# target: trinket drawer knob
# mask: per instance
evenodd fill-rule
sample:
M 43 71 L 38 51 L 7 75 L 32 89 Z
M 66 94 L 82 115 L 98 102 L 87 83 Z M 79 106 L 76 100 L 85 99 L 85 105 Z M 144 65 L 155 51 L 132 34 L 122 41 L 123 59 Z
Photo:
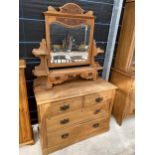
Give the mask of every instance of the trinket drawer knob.
M 64 119 L 60 121 L 60 124 L 65 124 L 69 122 L 69 119 L 67 118 L 68 119 Z
M 93 128 L 98 128 L 99 127 L 99 123 L 95 123 L 94 125 L 93 123 Z
M 99 103 L 103 101 L 103 98 L 102 97 L 98 97 L 94 100 L 98 103 Z
M 62 137 L 60 138 L 64 139 L 68 137 L 69 137 L 69 133 L 66 133 L 60 136 Z
M 71 107 L 67 104 L 68 105 L 64 105 L 59 108 L 61 109 L 59 110 L 64 111 L 70 108 Z
M 93 113 L 96 114 L 100 113 L 101 109 L 98 109 Z

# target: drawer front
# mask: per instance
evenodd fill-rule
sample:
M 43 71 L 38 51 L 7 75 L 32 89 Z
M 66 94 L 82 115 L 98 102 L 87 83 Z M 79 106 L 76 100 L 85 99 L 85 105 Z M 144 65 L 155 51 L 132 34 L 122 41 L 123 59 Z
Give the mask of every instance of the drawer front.
M 72 112 L 64 114 L 49 118 L 46 119 L 47 132 L 49 132 L 53 131 L 67 127 L 76 123 L 83 122 L 90 120 L 100 118 L 98 117 L 107 118 L 109 117 L 109 109 L 111 101 L 112 100 L 107 100 L 107 101 L 101 104 L 100 104 L 86 108 Z
M 93 105 L 100 104 L 112 98 L 112 91 L 107 91 L 105 92 L 101 92 L 89 95 L 85 96 L 84 99 L 84 106 L 87 107 Z
M 48 133 L 47 138 L 48 143 L 48 147 L 52 147 L 63 143 L 64 144 L 66 142 L 71 142 L 78 139 L 78 138 L 80 139 L 82 137 L 87 136 L 92 133 L 97 131 L 106 130 L 104 129 L 109 129 L 109 121 L 110 120 L 106 119 L 101 118 L 103 119 L 98 119 L 81 124 L 68 128 L 66 128 L 66 129 L 54 132 Z
M 77 98 L 73 98 L 60 101 L 52 103 L 50 103 L 47 105 L 46 106 L 48 107 L 46 113 L 46 117 L 50 117 L 55 115 L 62 114 L 66 112 L 72 111 L 75 110 L 82 108 L 82 101 L 83 101 L 82 97 L 75 97 Z

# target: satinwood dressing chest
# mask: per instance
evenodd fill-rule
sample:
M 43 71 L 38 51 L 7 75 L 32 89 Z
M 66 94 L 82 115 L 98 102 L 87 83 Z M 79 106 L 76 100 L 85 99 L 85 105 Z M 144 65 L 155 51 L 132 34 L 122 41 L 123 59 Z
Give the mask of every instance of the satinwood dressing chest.
M 109 121 L 114 99 L 116 86 L 109 83 L 98 77 L 99 64 L 93 58 L 104 51 L 98 48 L 97 48 L 93 38 L 94 26 L 94 17 L 92 11 L 85 11 L 79 6 L 73 3 L 68 3 L 56 10 L 56 9 L 50 6 L 48 7 L 48 11 L 44 12 L 45 17 L 46 39 L 43 39 L 38 49 L 34 49 L 32 52 L 35 56 L 40 58 L 40 65 L 36 66 L 32 73 L 38 78 L 35 79 L 33 84 L 35 97 L 36 98 L 39 121 L 39 130 L 43 155 L 46 155 L 51 152 L 58 150 L 87 138 L 109 130 Z

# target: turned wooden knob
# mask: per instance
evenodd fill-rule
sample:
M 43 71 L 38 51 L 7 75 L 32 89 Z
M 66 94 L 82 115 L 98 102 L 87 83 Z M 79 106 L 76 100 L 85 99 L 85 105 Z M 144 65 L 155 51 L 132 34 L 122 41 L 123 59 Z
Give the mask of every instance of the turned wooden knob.
M 102 97 L 98 97 L 94 100 L 98 103 L 99 103 L 104 100 L 103 99 Z
M 60 124 L 65 124 L 69 122 L 69 118 L 65 119 L 64 119 L 60 121 Z
M 66 104 L 60 107 L 61 112 L 62 111 L 64 111 L 70 108 L 69 104 Z
M 69 133 L 66 133 L 60 136 L 62 137 L 60 138 L 64 139 L 68 137 L 69 135 Z

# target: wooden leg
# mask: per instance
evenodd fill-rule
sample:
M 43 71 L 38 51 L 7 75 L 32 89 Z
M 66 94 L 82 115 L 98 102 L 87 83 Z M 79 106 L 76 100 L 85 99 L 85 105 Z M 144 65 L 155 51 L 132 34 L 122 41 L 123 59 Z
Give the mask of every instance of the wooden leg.
M 121 126 L 122 124 L 122 120 L 120 120 L 116 119 L 117 123 Z
M 46 150 L 42 150 L 42 155 L 48 155 L 47 151 Z

